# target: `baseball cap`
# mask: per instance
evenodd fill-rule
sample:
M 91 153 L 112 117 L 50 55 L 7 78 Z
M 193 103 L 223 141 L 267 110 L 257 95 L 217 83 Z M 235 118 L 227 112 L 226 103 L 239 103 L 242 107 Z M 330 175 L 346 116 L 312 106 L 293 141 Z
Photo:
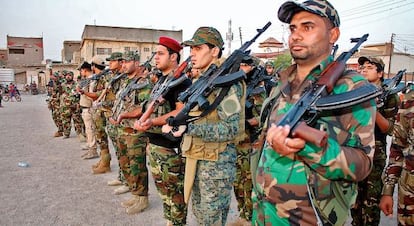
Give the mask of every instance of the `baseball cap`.
M 192 39 L 185 41 L 182 43 L 184 46 L 194 46 L 208 43 L 218 47 L 221 49 L 223 47 L 224 43 L 221 35 L 218 30 L 212 27 L 199 27 L 194 34 L 192 38 Z
M 122 58 L 126 61 L 138 61 L 140 60 L 140 56 L 138 52 L 134 51 L 127 51 L 123 54 Z
M 91 65 L 94 65 L 105 66 L 105 61 L 99 57 L 98 56 L 94 56 L 91 61 Z
M 292 1 L 288 1 L 281 5 L 278 11 L 278 16 L 279 20 L 285 23 L 289 23 L 295 14 L 301 11 L 306 11 L 329 19 L 335 27 L 340 27 L 340 21 L 338 13 L 334 7 L 326 0 L 309 0 L 302 3 Z
M 376 65 L 379 70 L 380 71 L 384 71 L 385 64 L 384 63 L 382 59 L 381 58 L 369 57 L 361 56 L 363 57 L 359 57 L 358 60 L 359 65 L 363 65 L 364 63 L 368 61 L 369 63 L 374 64 Z
M 182 46 L 176 40 L 169 37 L 164 36 L 160 36 L 162 37 L 159 37 L 159 44 L 164 46 L 172 50 L 177 53 L 179 53 L 182 48 Z
M 111 53 L 110 57 L 106 58 L 106 61 L 111 61 L 120 60 L 124 59 L 122 57 L 122 53 L 120 52 L 114 52 L 112 53 Z

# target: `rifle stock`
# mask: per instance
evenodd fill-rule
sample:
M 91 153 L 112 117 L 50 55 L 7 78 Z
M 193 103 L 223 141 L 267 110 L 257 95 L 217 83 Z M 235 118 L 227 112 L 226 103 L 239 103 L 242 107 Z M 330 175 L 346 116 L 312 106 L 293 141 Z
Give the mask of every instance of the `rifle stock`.
M 346 61 L 357 51 L 361 44 L 367 40 L 368 34 L 364 34 L 361 38 L 351 39 L 352 42 L 357 42 L 356 45 L 347 52 L 344 52 L 320 74 L 320 78 L 312 85 L 309 90 L 305 92 L 295 105 L 287 112 L 277 124 L 279 126 L 289 125 L 291 129 L 290 136 L 296 138 L 301 138 L 314 144 L 320 147 L 325 146 L 327 140 L 327 136 L 326 132 L 321 131 L 308 125 L 313 123 L 317 116 L 317 113 L 313 107 L 318 99 L 331 93 L 336 83 L 343 73 L 346 68 Z

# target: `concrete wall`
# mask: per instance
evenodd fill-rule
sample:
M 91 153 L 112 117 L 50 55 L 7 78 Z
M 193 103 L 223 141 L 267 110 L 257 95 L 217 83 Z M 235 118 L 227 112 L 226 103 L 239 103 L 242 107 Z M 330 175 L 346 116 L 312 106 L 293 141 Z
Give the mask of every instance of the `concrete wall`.
M 42 37 L 38 38 L 22 37 L 17 37 L 7 36 L 8 61 L 8 67 L 14 66 L 18 66 L 38 64 L 42 62 L 44 58 L 43 39 Z M 23 52 L 23 54 L 13 54 L 13 50 L 19 50 Z

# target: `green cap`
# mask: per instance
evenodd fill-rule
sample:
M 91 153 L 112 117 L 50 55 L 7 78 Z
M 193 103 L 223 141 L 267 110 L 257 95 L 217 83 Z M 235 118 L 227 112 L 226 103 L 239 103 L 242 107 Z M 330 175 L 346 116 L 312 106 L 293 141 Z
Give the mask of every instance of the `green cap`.
M 110 61 L 121 60 L 123 59 L 122 53 L 120 52 L 114 52 L 109 56 L 111 57 L 106 58 L 106 61 Z
M 338 14 L 336 10 L 328 1 L 324 0 L 309 0 L 302 3 L 291 1 L 286 2 L 279 8 L 278 12 L 278 16 L 281 21 L 285 23 L 289 23 L 295 14 L 301 11 L 306 11 L 329 19 L 335 27 L 340 27 L 340 20 Z
M 194 46 L 208 43 L 218 47 L 221 49 L 223 47 L 224 43 L 221 35 L 218 30 L 212 27 L 199 27 L 191 39 L 183 42 L 182 45 L 187 46 Z
M 363 57 L 359 57 L 358 61 L 359 65 L 363 65 L 365 62 L 369 62 L 371 64 L 375 64 L 379 70 L 380 71 L 384 71 L 385 64 L 384 63 L 382 59 L 381 58 L 369 57 L 361 56 Z
M 138 61 L 140 60 L 140 56 L 138 52 L 134 51 L 129 51 L 125 52 L 122 56 L 122 58 L 126 61 Z
M 265 65 L 265 66 L 269 66 L 274 67 L 274 65 L 273 61 L 270 61 L 270 60 L 266 62 Z

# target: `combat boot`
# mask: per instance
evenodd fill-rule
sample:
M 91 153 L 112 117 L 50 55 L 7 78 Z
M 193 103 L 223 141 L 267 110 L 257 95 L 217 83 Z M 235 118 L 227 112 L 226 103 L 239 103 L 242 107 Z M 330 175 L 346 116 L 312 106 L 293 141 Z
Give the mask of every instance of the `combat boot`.
M 63 136 L 63 132 L 57 131 L 56 133 L 55 131 L 54 137 L 59 137 Z
M 110 164 L 111 157 L 108 149 L 102 149 L 100 153 L 100 159 L 98 163 L 97 167 L 93 168 L 93 174 L 100 174 L 104 173 L 109 172 L 111 171 Z
M 115 189 L 114 190 L 113 194 L 118 195 L 126 193 L 130 191 L 129 187 L 126 185 L 122 185 L 122 186 Z
M 86 139 L 84 135 L 82 134 L 78 134 L 79 141 L 82 142 L 86 142 Z
M 137 200 L 139 196 L 137 195 L 132 195 L 132 198 L 129 199 L 125 201 L 121 202 L 121 206 L 126 208 L 130 207 L 135 204 L 135 203 Z
M 99 156 L 96 150 L 92 149 L 90 150 L 86 153 L 87 154 L 83 156 L 82 159 L 86 160 L 89 159 L 98 158 Z
M 249 226 L 253 224 L 251 222 L 246 220 L 246 219 L 239 217 L 237 220 L 227 225 L 232 226 Z
M 118 179 L 113 179 L 115 180 L 108 181 L 107 184 L 109 186 L 118 186 L 123 184 L 122 181 L 121 181 Z
M 143 211 L 149 206 L 148 197 L 149 196 L 138 196 L 135 201 L 134 204 L 126 209 L 127 214 L 131 214 L 130 215 L 142 212 Z

